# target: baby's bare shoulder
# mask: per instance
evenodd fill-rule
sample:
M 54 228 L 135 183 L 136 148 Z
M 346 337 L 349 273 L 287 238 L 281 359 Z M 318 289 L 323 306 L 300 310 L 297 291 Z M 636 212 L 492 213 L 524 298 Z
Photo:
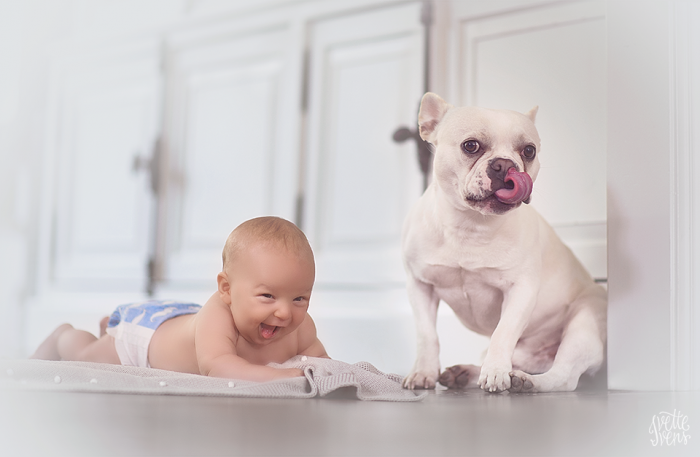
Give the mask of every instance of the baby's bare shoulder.
M 196 324 L 198 334 L 229 335 L 235 333 L 235 327 L 232 314 L 229 308 L 221 299 L 218 294 L 214 294 L 205 304 L 197 314 Z
M 305 317 L 299 327 L 299 331 L 305 334 L 312 333 L 314 337 L 316 334 L 316 328 L 315 323 L 310 315 L 306 313 Z
M 296 353 L 316 357 L 328 357 L 323 344 L 319 341 L 315 324 L 311 316 L 307 314 L 306 317 L 298 329 L 298 352 Z
M 316 328 L 311 316 L 307 313 L 304 319 L 297 329 L 294 332 L 300 344 L 307 339 L 315 337 L 316 333 Z

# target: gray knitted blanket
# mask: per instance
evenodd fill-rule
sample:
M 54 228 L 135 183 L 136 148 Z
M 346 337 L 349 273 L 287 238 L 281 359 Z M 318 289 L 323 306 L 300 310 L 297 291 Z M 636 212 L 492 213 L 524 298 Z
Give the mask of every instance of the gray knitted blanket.
M 226 379 L 147 368 L 85 362 L 63 362 L 36 360 L 0 360 L 0 388 L 84 392 L 172 395 L 214 396 L 272 398 L 302 398 L 323 397 L 333 392 L 346 393 L 352 390 L 359 400 L 410 401 L 420 400 L 428 394 L 402 389 L 400 376 L 381 372 L 367 362 L 351 364 L 329 359 L 297 356 L 282 364 L 271 365 L 286 368 L 294 367 L 303 369 L 306 377 L 290 378 L 261 383 L 231 379 Z

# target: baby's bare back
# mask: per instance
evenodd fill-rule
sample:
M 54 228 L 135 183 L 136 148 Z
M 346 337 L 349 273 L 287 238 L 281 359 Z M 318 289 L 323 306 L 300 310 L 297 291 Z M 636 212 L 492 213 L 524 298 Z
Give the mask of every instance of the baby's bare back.
M 157 328 L 151 340 L 148 351 L 149 365 L 154 368 L 180 372 L 200 374 L 195 347 L 195 324 L 197 314 L 187 314 L 168 319 Z

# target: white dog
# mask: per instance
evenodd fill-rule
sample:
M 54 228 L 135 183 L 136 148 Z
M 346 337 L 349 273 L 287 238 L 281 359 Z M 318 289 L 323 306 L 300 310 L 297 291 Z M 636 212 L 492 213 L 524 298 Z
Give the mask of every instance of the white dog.
M 539 392 L 575 390 L 581 374 L 594 374 L 603 364 L 606 344 L 607 293 L 593 279 L 540 215 L 528 204 L 533 183 L 539 171 L 540 140 L 534 124 L 537 107 L 525 115 L 516 112 L 469 107 L 455 108 L 435 94 L 427 93 L 422 100 L 419 116 L 420 136 L 434 146 L 433 182 L 411 210 L 404 227 L 403 238 L 404 261 L 408 279 L 408 292 L 417 326 L 417 358 L 411 372 L 403 381 L 406 388 L 434 388 L 437 381 L 448 387 L 478 386 L 489 392 L 511 391 Z M 451 367 L 440 375 L 438 338 L 436 330 L 437 309 L 440 299 L 448 304 L 467 328 L 492 338 L 482 366 L 462 365 Z

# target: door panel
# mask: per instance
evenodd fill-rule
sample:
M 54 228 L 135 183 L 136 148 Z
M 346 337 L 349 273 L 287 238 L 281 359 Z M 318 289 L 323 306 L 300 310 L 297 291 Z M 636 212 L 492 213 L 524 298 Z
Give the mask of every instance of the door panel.
M 150 216 L 153 204 L 149 175 L 135 165 L 150 159 L 158 128 L 159 98 L 159 55 L 157 46 L 150 42 L 115 48 L 102 48 L 96 51 L 66 57 L 63 66 L 59 109 L 63 115 L 59 124 L 55 175 L 56 189 L 53 224 L 51 281 L 58 286 L 83 287 L 116 284 L 139 288 L 145 281 L 149 252 Z
M 319 22 L 313 29 L 310 53 L 311 57 L 307 176 L 303 226 L 309 236 L 317 258 L 317 282 L 321 285 L 376 285 L 401 286 L 404 277 L 400 251 L 401 226 L 408 210 L 422 190 L 421 177 L 414 151 L 410 145 L 398 145 L 391 140 L 397 126 L 415 124 L 418 104 L 422 95 L 423 31 L 420 21 L 420 3 Z
M 221 265 L 221 252 L 226 236 L 240 223 L 253 217 L 274 214 L 293 220 L 298 182 L 297 146 L 289 134 L 295 124 L 294 117 L 289 115 L 290 100 L 298 101 L 299 90 L 286 91 L 285 74 L 291 54 L 287 49 L 289 31 L 282 26 L 239 35 L 229 34 L 181 43 L 174 36 L 167 69 L 169 84 L 168 129 L 167 198 L 164 233 L 168 242 L 161 257 L 165 263 L 165 279 L 170 285 L 203 284 L 212 285 Z
M 606 230 L 606 74 L 605 9 L 603 2 L 573 2 L 502 13 L 461 23 L 459 91 L 460 104 L 509 109 L 524 112 L 539 104 L 536 123 L 542 140 L 541 161 L 542 167 L 535 185 L 532 203 L 584 263 L 594 277 L 607 277 Z

